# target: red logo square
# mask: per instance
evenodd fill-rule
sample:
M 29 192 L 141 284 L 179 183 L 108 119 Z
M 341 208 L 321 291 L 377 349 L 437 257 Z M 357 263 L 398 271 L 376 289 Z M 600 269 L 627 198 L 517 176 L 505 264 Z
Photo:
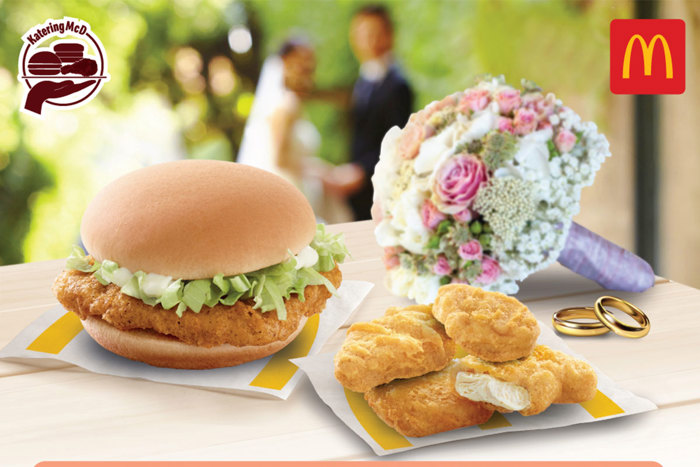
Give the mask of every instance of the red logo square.
M 685 90 L 685 22 L 680 19 L 616 19 L 610 22 L 610 91 L 615 94 L 682 94 Z

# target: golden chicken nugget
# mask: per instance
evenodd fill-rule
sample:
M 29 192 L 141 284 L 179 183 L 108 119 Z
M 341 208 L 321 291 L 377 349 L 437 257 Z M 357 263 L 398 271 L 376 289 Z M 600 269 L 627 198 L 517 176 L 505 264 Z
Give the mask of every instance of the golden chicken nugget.
M 597 383 L 596 373 L 587 363 L 540 344 L 533 350 L 532 354 L 523 359 L 502 363 L 490 363 L 470 355 L 460 360 L 455 379 L 456 391 L 463 397 L 484 403 L 500 412 L 518 411 L 525 416 L 533 415 L 543 412 L 553 403 L 578 403 L 592 399 L 596 393 Z
M 540 331 L 537 321 L 528 308 L 516 299 L 497 292 L 487 292 L 480 288 L 462 284 L 451 284 L 440 287 L 433 309 L 433 314 L 445 327 L 447 334 L 469 354 L 490 362 L 503 362 L 525 357 L 531 353 Z
M 349 329 L 345 340 L 340 350 L 335 357 L 335 376 L 342 385 L 350 390 L 363 393 L 376 386 L 387 383 L 398 378 L 411 378 L 444 368 L 454 356 L 456 350 L 454 342 L 447 336 L 443 327 L 432 315 L 430 306 L 422 305 L 416 305 L 403 308 L 389 308 L 383 317 L 367 322 L 354 323 Z
M 420 437 L 483 423 L 489 420 L 493 413 L 492 409 L 484 404 L 461 397 L 455 389 L 455 371 L 459 366 L 459 362 L 455 361 L 443 370 L 406 380 L 398 380 L 375 388 L 364 394 L 368 404 L 383 421 L 403 435 L 411 437 Z

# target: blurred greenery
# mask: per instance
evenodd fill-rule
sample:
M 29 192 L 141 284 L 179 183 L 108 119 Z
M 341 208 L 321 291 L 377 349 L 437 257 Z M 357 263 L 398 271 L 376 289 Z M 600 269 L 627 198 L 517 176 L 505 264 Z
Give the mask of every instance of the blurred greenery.
M 0 260 L 1 264 L 63 257 L 77 240 L 81 213 L 96 191 L 117 176 L 146 164 L 187 157 L 233 160 L 238 149 L 262 60 L 290 35 L 304 35 L 317 47 L 317 83 L 320 88 L 351 88 L 359 69 L 349 47 L 347 33 L 352 14 L 367 1 L 331 0 L 150 0 L 53 0 L 38 2 L 0 0 Z M 470 84 L 472 76 L 482 73 L 503 74 L 513 84 L 525 76 L 557 94 L 587 118 L 595 118 L 603 127 L 608 67 L 608 31 L 610 19 L 629 17 L 632 2 L 575 0 L 561 1 L 523 1 L 385 0 L 396 25 L 395 54 L 416 92 L 416 108 Z M 16 79 L 21 37 L 33 25 L 65 15 L 87 20 L 107 50 L 111 79 L 89 105 L 68 111 L 52 111 L 41 120 L 18 112 L 25 89 Z M 321 158 L 337 163 L 348 159 L 348 122 L 346 110 L 323 102 L 310 102 L 305 110 L 322 135 Z M 236 54 L 229 45 L 228 32 L 237 27 L 248 28 L 253 43 L 249 51 Z

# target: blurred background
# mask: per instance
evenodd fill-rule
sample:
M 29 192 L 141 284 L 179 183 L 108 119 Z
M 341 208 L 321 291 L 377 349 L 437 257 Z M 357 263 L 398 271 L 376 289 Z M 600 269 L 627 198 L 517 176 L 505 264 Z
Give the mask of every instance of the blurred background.
M 306 0 L 44 1 L 4 0 L 0 2 L 0 265 L 66 257 L 76 241 L 82 212 L 96 191 L 114 178 L 145 165 L 185 158 L 237 160 L 247 119 L 255 105 L 256 87 L 265 58 L 275 54 L 288 37 L 300 38 L 314 50 L 316 67 L 312 86 L 301 94 L 294 110 L 314 127 L 313 157 L 325 168 L 350 161 L 351 122 L 346 102 L 361 69 L 348 39 L 354 12 L 371 2 Z M 394 55 L 414 93 L 413 110 L 471 84 L 474 76 L 484 73 L 503 74 L 511 85 L 526 77 L 559 97 L 585 119 L 594 120 L 610 140 L 613 156 L 604 164 L 593 187 L 585 189 L 578 222 L 651 261 L 657 274 L 700 287 L 700 167 L 699 96 L 700 2 L 689 0 L 650 2 L 572 0 L 553 1 L 403 0 L 381 2 L 393 19 Z M 96 99 L 79 109 L 47 112 L 42 120 L 19 112 L 25 90 L 16 77 L 22 35 L 35 24 L 66 16 L 87 20 L 107 51 L 110 79 Z M 612 19 L 653 16 L 686 20 L 686 93 L 679 96 L 617 96 L 609 93 L 609 24 Z M 338 213 L 334 221 L 351 220 L 352 212 Z

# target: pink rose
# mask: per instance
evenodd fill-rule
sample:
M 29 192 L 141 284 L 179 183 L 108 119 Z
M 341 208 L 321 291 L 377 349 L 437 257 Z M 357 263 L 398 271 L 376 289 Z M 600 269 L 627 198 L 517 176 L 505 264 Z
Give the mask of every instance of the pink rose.
M 466 243 L 461 245 L 458 249 L 458 253 L 461 258 L 467 260 L 482 260 L 482 247 L 479 241 L 474 239 Z
M 521 108 L 516 111 L 514 119 L 514 129 L 516 134 L 520 135 L 524 135 L 530 133 L 536 129 L 537 125 L 537 117 L 536 113 L 532 110 L 525 108 Z
M 575 134 L 568 130 L 562 129 L 557 134 L 554 140 L 555 145 L 559 151 L 563 153 L 567 153 L 571 151 L 576 144 L 577 138 Z
M 552 127 L 551 123 L 547 120 L 542 120 L 544 121 L 540 121 L 537 127 L 537 130 L 541 130 L 550 128 Z
M 473 214 L 471 210 L 468 208 L 466 208 L 454 214 L 453 216 L 457 221 L 461 222 L 466 223 L 470 222 L 473 218 Z
M 438 170 L 435 178 L 434 191 L 438 198 L 448 207 L 457 207 L 459 211 L 470 206 L 478 191 L 487 181 L 487 171 L 483 162 L 476 156 L 468 154 L 459 154 L 446 160 Z
M 421 212 L 423 225 L 429 229 L 433 230 L 436 229 L 440 222 L 446 219 L 448 217 L 438 210 L 436 206 L 429 200 L 425 200 L 422 206 Z
M 507 89 L 498 93 L 495 98 L 496 102 L 498 103 L 501 114 L 506 115 L 511 113 L 521 105 L 520 92 L 519 90 L 511 89 Z
M 447 96 L 439 101 L 433 101 L 423 109 L 411 115 L 409 119 L 409 123 L 413 123 L 421 126 L 426 124 L 434 114 L 444 109 L 451 107 L 456 107 L 457 103 L 457 94 Z
M 476 282 L 485 285 L 493 282 L 497 279 L 501 272 L 500 267 L 497 261 L 487 256 L 484 256 L 481 264 L 482 268 L 482 272 L 473 280 Z
M 509 118 L 503 117 L 499 117 L 497 121 L 497 127 L 499 131 L 503 132 L 507 132 L 514 133 L 513 120 Z
M 399 258 L 398 253 L 403 250 L 399 247 L 385 247 L 384 250 L 383 262 L 386 269 L 392 269 L 399 266 L 400 262 Z
M 490 100 L 490 94 L 488 90 L 482 89 L 472 89 L 464 93 L 460 100 L 458 111 L 465 113 L 469 110 L 476 111 L 483 110 L 488 104 Z
M 403 130 L 399 142 L 399 153 L 403 159 L 413 159 L 418 155 L 420 146 L 426 137 L 425 132 L 425 128 L 423 124 L 409 122 Z
M 532 93 L 526 95 L 522 100 L 522 105 L 527 108 L 534 111 L 540 120 L 546 119 L 554 112 L 555 102 L 555 97 L 551 94 L 544 96 L 540 93 Z
M 433 272 L 438 275 L 448 275 L 452 272 L 452 268 L 451 268 L 447 259 L 443 254 L 437 257 L 437 261 L 433 267 Z
M 456 95 L 457 96 L 462 93 L 457 93 L 459 94 L 454 94 L 446 96 L 441 100 L 434 103 L 432 107 L 433 113 L 450 107 L 454 107 L 458 104 Z

